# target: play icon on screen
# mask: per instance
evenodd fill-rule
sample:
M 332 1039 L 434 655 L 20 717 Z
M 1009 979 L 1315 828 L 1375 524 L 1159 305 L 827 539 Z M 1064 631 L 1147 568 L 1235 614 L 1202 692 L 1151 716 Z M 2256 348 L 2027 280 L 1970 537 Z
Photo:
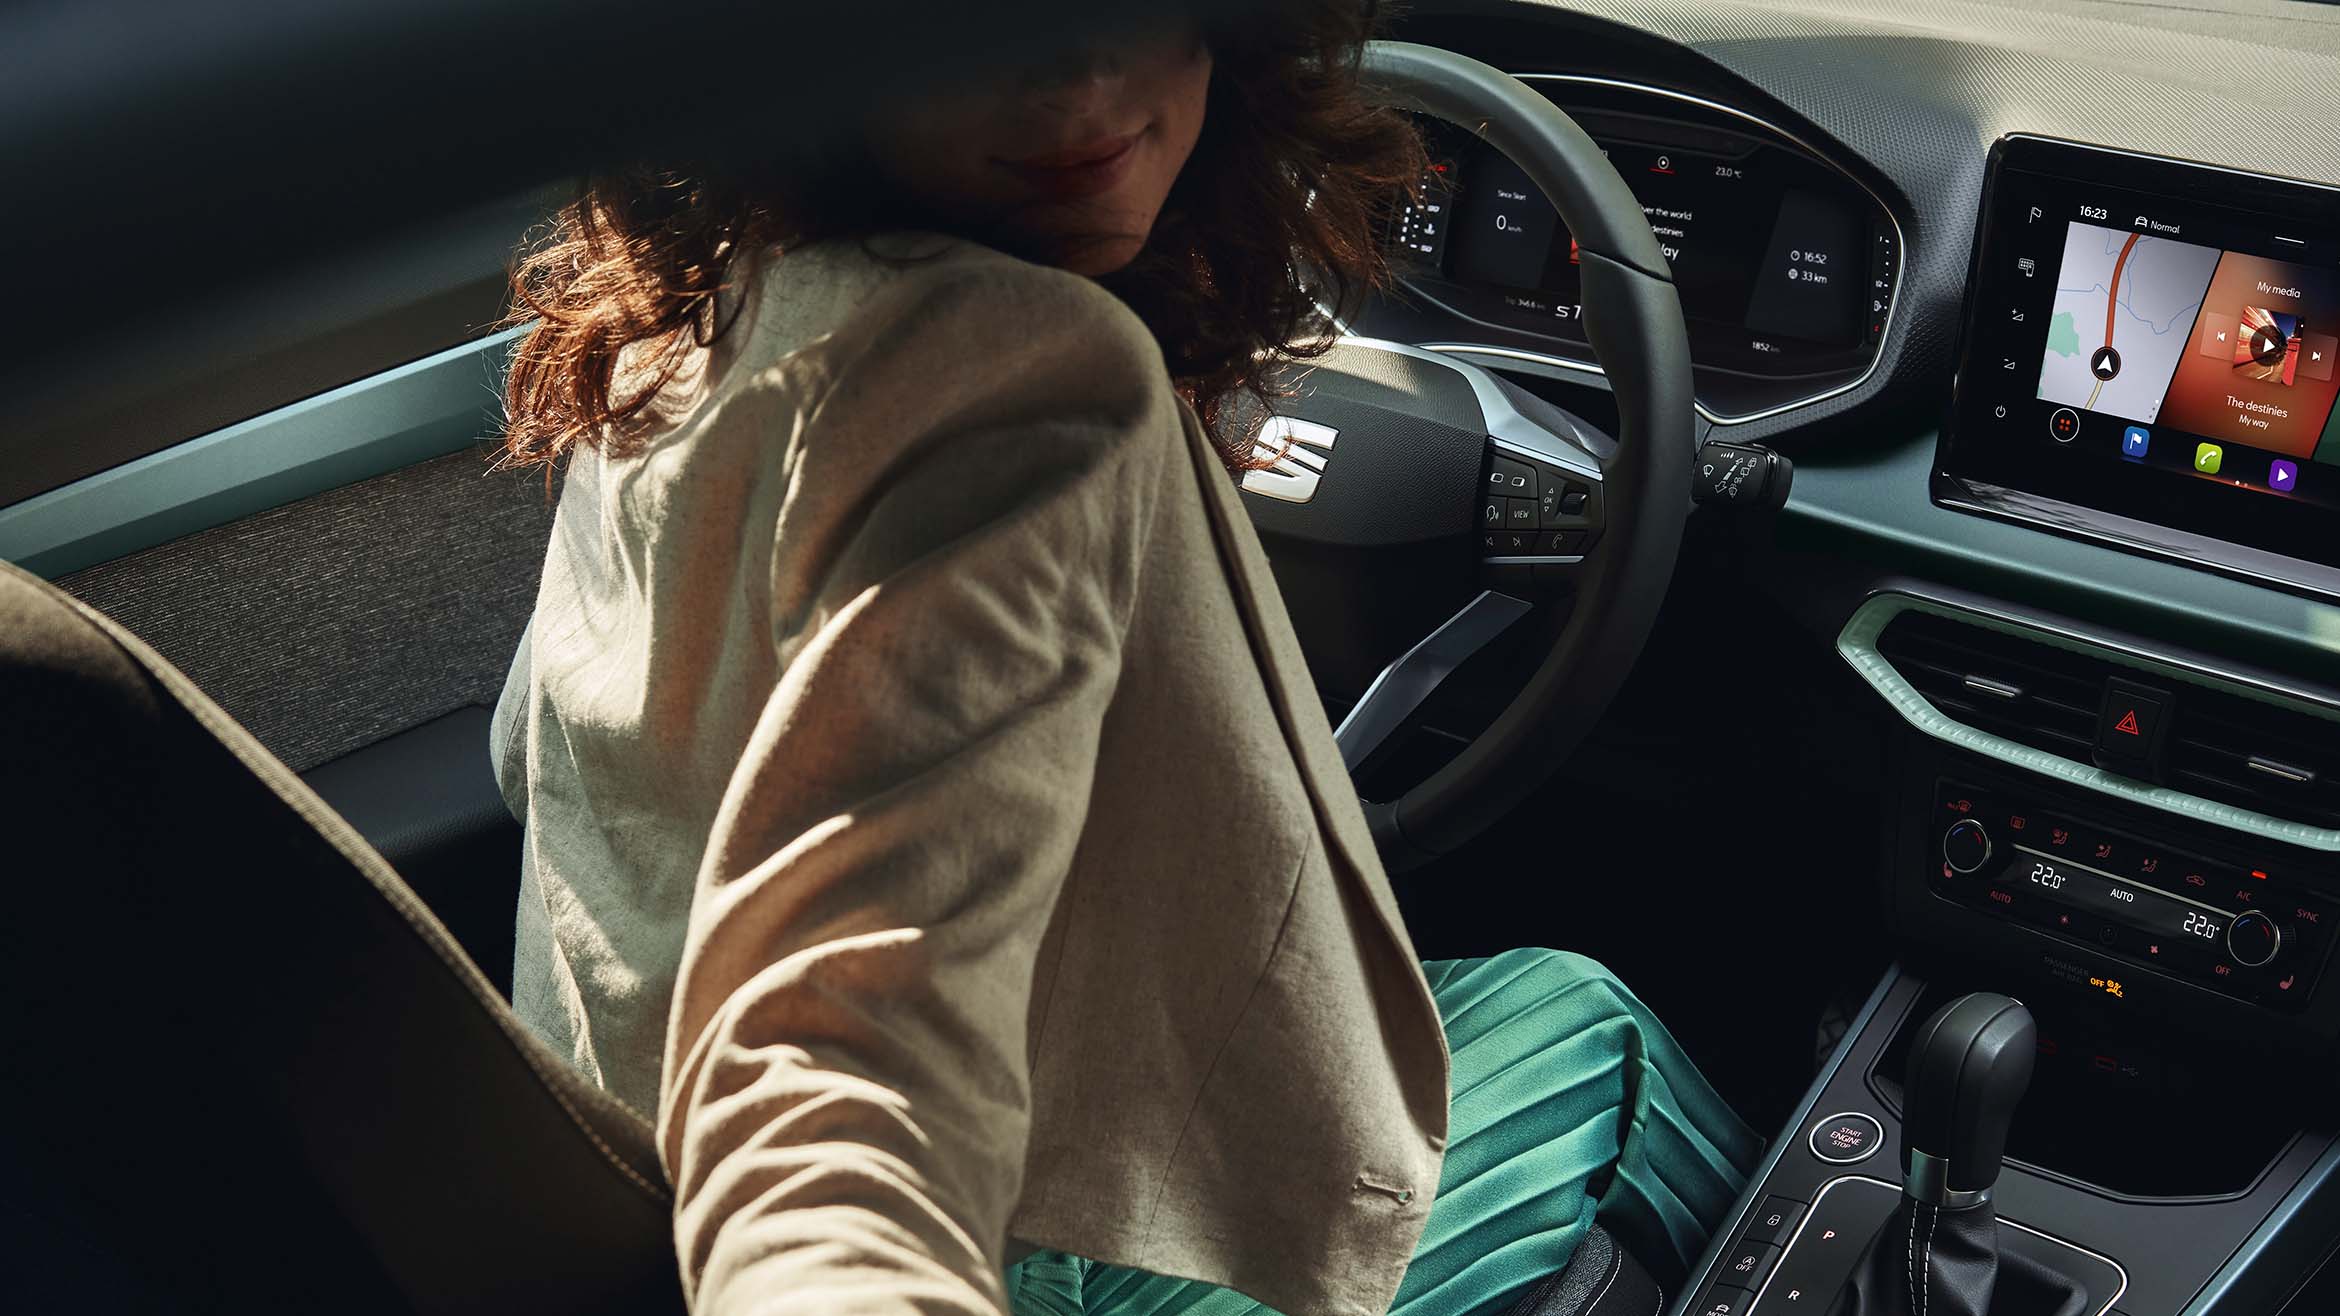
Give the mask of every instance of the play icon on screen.
M 2271 464 L 2268 479 L 2269 487 L 2276 492 L 2287 493 L 2295 491 L 2298 472 L 2296 464 L 2291 461 L 2283 459 L 2274 459 Z
M 2298 337 L 2299 316 L 2247 304 L 2241 309 L 2232 357 L 2233 368 L 2250 378 L 2269 383 L 2293 384 L 2296 375 L 2300 345 Z

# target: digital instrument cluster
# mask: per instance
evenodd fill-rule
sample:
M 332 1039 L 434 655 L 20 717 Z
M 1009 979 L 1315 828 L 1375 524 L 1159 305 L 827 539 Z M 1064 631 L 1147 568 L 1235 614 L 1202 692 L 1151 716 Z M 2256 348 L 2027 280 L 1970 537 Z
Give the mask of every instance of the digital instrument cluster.
M 1701 403 L 1713 415 L 1734 417 L 1803 400 L 1847 386 L 1867 373 L 1889 324 L 1899 256 L 1897 230 L 1889 214 L 1853 179 L 1773 130 L 1723 106 L 1590 79 L 1527 78 L 1563 106 L 1602 148 L 1640 202 L 1671 268 L 1683 307 Z M 1392 237 L 1406 280 L 1416 292 L 1466 321 L 1482 341 L 1587 363 L 1575 242 L 1525 172 L 1482 139 L 1425 119 L 1435 162 L 1431 184 Z

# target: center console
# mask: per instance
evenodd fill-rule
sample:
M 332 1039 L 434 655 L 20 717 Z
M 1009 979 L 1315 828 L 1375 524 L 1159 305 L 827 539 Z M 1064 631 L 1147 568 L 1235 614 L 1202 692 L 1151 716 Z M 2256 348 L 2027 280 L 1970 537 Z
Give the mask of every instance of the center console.
M 1887 729 L 1879 892 L 1898 960 L 1852 1022 L 1684 1291 L 1677 1312 L 1698 1316 L 2308 1316 L 2340 1280 L 2340 1006 L 2340 661 L 2280 672 L 2241 661 L 2229 627 L 2219 653 L 1929 581 L 1873 579 L 1835 646 Z M 2317 626 L 2340 596 L 2340 189 L 2018 135 L 1994 145 L 1985 179 L 1953 396 L 1930 481 L 1936 504 L 2284 588 Z
M 2291 1298 L 2334 1254 L 2340 1235 L 2340 1116 L 2330 1100 L 2340 1068 L 2340 984 L 2330 967 L 2340 925 L 2340 688 L 1937 585 L 1884 580 L 1839 634 L 1838 653 L 1899 725 L 1888 755 L 1892 819 L 1881 893 L 1900 961 L 1867 1001 L 1683 1295 L 1685 1316 L 1970 1312 L 1974 1316 L 2306 1316 Z M 1921 1079 L 1942 1011 L 1975 993 L 2017 1002 L 2037 1027 L 2021 1044 L 2030 1064 L 2002 1121 L 2003 1151 L 1941 1153 L 1974 1140 L 1940 1131 L 1943 1107 L 1975 1108 L 1964 1077 Z M 1958 1173 L 1988 1160 L 1987 1215 L 1965 1215 L 1926 1202 L 1978 1204 Z M 1997 1290 L 1961 1308 L 1961 1283 L 1996 1267 Z M 1963 1221 L 1965 1253 L 1944 1242 Z
M 2173 1316 L 2180 1312 L 2272 1316 L 2330 1249 L 2340 1222 L 2340 1143 L 2304 1104 L 2279 1092 L 2256 1104 L 2245 1081 L 2203 1091 L 2170 1070 L 2187 1059 L 2024 992 L 2025 1000 L 2040 1004 L 2039 1073 L 2032 1097 L 2014 1113 L 2005 1166 L 1991 1187 L 2002 1293 L 1990 1316 Z M 1684 1316 L 1832 1314 L 1903 1193 L 1911 1162 L 1910 1097 L 1903 1080 L 1911 1037 L 1946 1003 L 1997 974 L 1936 978 L 1899 966 L 1878 985 L 1685 1290 Z M 2010 1279 L 2020 1262 L 2031 1278 L 2043 1271 L 2065 1280 L 2064 1291 L 2040 1303 L 2035 1278 Z M 2196 1142 L 2166 1179 L 2146 1165 L 2167 1147 Z M 2123 1156 L 2143 1177 L 2091 1176 Z M 2248 1071 L 2264 1080 L 2279 1071 L 2250 1064 Z

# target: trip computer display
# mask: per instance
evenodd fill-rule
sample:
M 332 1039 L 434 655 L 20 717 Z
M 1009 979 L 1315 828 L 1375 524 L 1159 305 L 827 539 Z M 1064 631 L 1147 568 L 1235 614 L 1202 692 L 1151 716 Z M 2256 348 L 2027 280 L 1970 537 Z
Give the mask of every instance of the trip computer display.
M 2218 541 L 2325 566 L 2340 566 L 2340 196 L 2324 186 L 2018 136 L 1995 146 L 1978 236 L 1951 419 L 1936 480 L 1936 494 L 2069 529 L 2098 532 L 2236 568 L 2244 559 L 2205 547 Z
M 1668 265 L 1682 307 L 1699 402 L 1711 415 L 1741 419 L 1851 387 L 1870 371 L 1889 327 L 1899 262 L 1899 231 L 1881 203 L 1850 174 L 1778 128 L 1732 109 L 1678 94 L 1556 75 L 1529 75 L 1530 83 L 1563 107 L 1596 143 L 1639 203 Z M 1420 120 L 1434 166 L 1420 197 L 1392 228 L 1390 250 L 1409 301 L 1442 314 L 1403 335 L 1411 341 L 1461 342 L 1557 361 L 1594 362 L 1583 326 L 1579 250 L 1557 213 L 1521 167 L 1476 133 L 1426 117 Z

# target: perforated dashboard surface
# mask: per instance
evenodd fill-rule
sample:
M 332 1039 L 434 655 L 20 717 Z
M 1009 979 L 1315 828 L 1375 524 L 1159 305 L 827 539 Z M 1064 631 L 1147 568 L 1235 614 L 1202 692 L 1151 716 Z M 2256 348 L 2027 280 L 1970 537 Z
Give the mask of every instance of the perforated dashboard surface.
M 1888 394 L 1918 408 L 1945 403 L 1987 147 L 2001 134 L 2023 131 L 2327 182 L 2340 180 L 2340 116 L 2331 99 L 2340 81 L 2340 10 L 2314 4 L 2253 0 L 2217 5 L 2070 0 L 1780 0 L 1758 3 L 1700 0 L 1417 0 L 1407 35 L 1450 45 L 1515 71 L 1601 72 L 1711 97 L 1796 127 L 1850 168 L 1868 167 L 1896 193 L 1906 243 L 1897 319 L 1874 374 L 1861 387 L 1774 418 L 1734 427 L 1735 437 L 1761 438 L 1878 404 Z

